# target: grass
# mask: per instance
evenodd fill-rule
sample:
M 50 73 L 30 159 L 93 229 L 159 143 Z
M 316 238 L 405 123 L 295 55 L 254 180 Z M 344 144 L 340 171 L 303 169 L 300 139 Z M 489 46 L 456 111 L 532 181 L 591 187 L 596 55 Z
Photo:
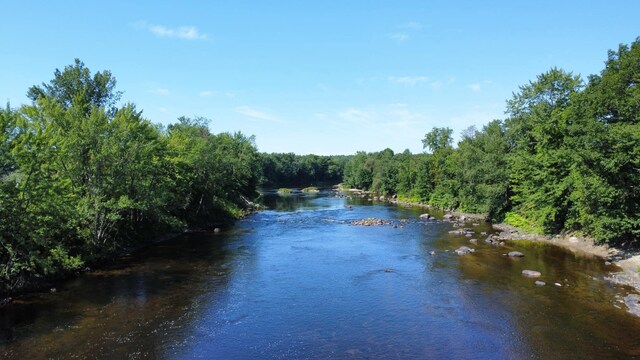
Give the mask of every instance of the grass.
M 509 212 L 505 214 L 504 223 L 514 226 L 523 230 L 529 233 L 535 234 L 539 234 L 539 235 L 544 233 L 542 227 L 520 215 L 514 212 Z

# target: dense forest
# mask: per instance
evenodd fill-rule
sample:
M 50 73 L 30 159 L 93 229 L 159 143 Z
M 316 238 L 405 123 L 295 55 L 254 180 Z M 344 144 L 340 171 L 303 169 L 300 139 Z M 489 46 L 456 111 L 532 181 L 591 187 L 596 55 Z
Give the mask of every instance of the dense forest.
M 589 236 L 600 242 L 631 243 L 640 237 L 640 38 L 630 45 L 620 45 L 617 51 L 610 51 L 601 74 L 589 76 L 585 82 L 580 76 L 555 68 L 538 76 L 536 80 L 521 87 L 507 103 L 506 119 L 492 121 L 479 130 L 472 127 L 464 131 L 457 147 L 453 146 L 452 130 L 448 128 L 435 128 L 424 136 L 423 146 L 430 153 L 412 154 L 406 151 L 397 155 L 389 149 L 375 153 L 358 153 L 345 165 L 344 180 L 350 186 L 387 194 L 398 194 L 400 199 L 423 202 L 442 209 L 484 214 L 494 221 L 504 221 L 532 232 L 551 234 L 565 231 Z
M 340 183 L 343 178 L 343 174 L 345 165 L 351 156 L 329 156 L 307 155 L 298 155 L 291 153 L 272 153 L 270 154 L 261 154 L 262 174 L 261 184 L 266 187 L 280 187 L 284 186 L 288 187 L 325 186 L 329 186 Z
M 103 259 L 124 246 L 130 246 L 168 232 L 180 231 L 189 227 L 204 227 L 239 216 L 246 207 L 248 199 L 253 199 L 260 176 L 260 158 L 253 139 L 240 133 L 211 133 L 206 119 L 181 118 L 165 129 L 146 120 L 132 103 L 116 107 L 120 94 L 115 88 L 117 82 L 108 70 L 93 74 L 77 59 L 74 64 L 56 71 L 53 81 L 29 88 L 28 95 L 32 103 L 13 110 L 9 105 L 0 112 L 0 293 L 7 293 L 37 284 L 39 278 L 50 278 L 83 268 L 87 264 Z
M 637 240 L 640 230 L 640 39 L 609 52 L 603 71 L 585 79 L 555 67 L 519 89 L 507 103 L 506 118 L 466 130 L 455 147 L 451 128 L 434 128 L 423 138 L 424 154 L 396 153 L 389 149 L 374 153 L 359 152 L 351 156 L 328 156 L 258 153 L 253 136 L 236 133 L 211 133 L 207 119 L 183 117 L 166 128 L 146 120 L 134 104 L 118 105 L 121 93 L 116 90 L 116 80 L 108 70 L 93 74 L 80 60 L 54 73 L 52 81 L 28 89 L 31 104 L 0 109 L 0 292 L 5 294 L 37 284 L 39 279 L 60 277 L 108 257 L 124 247 L 135 245 L 167 233 L 217 225 L 241 216 L 256 196 L 257 187 L 325 185 L 339 183 L 384 194 L 397 194 L 400 200 L 427 203 L 438 208 L 483 214 L 493 221 L 503 221 L 537 233 L 572 232 L 590 236 L 599 242 L 627 242 Z

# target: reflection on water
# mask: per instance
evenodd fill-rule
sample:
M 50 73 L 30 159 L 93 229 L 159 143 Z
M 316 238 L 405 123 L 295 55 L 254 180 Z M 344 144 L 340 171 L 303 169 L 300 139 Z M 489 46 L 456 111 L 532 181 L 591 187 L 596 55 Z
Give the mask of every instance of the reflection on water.
M 555 247 L 509 243 L 504 248 L 485 244 L 480 233 L 491 230 L 484 223 L 474 228 L 479 245 L 470 245 L 468 237 L 449 234 L 449 223 L 417 221 L 420 210 L 335 197 L 329 193 L 280 196 L 270 193 L 262 201 L 271 209 L 247 218 L 223 234 L 190 234 L 144 249 L 115 266 L 84 275 L 59 287 L 56 294 L 37 294 L 22 298 L 0 310 L 0 358 L 20 359 L 88 357 L 93 358 L 438 358 L 626 358 L 640 356 L 640 320 L 626 313 L 619 299 L 627 290 L 602 281 L 607 269 L 601 260 L 579 256 Z M 373 227 L 352 226 L 350 221 L 371 217 L 388 220 L 392 225 Z M 541 288 L 520 274 L 523 269 L 540 270 L 547 285 Z M 474 253 L 460 258 L 451 252 L 463 244 L 476 248 Z M 501 255 L 514 249 L 526 254 L 521 260 Z

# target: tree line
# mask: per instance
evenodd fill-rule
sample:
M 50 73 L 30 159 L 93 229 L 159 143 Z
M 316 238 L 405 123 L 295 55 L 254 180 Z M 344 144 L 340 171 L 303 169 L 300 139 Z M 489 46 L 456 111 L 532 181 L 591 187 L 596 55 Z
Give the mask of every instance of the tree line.
M 342 181 L 345 165 L 351 156 L 330 156 L 308 155 L 297 155 L 293 153 L 262 153 L 260 156 L 262 173 L 261 184 L 266 187 L 290 187 L 325 186 L 337 184 Z
M 0 293 L 7 293 L 30 286 L 44 278 L 54 278 L 105 258 L 119 249 L 170 231 L 180 231 L 190 227 L 211 226 L 242 215 L 249 199 L 254 198 L 261 171 L 261 161 L 253 138 L 240 133 L 211 133 L 206 119 L 182 117 L 174 124 L 164 127 L 152 124 L 132 103 L 117 107 L 121 93 L 115 90 L 116 80 L 109 71 L 93 73 L 77 59 L 74 64 L 55 71 L 53 80 L 30 88 L 28 93 L 31 103 L 14 109 L 9 106 L 0 110 Z
M 601 74 L 587 76 L 586 81 L 570 72 L 553 68 L 520 88 L 507 103 L 506 119 L 492 121 L 479 130 L 473 127 L 464 131 L 457 147 L 453 146 L 452 130 L 448 128 L 435 128 L 424 136 L 423 145 L 428 153 L 412 154 L 408 151 L 398 154 L 388 149 L 375 153 L 358 153 L 345 165 L 344 180 L 350 186 L 387 194 L 398 194 L 400 199 L 424 202 L 443 209 L 485 214 L 493 221 L 505 221 L 533 232 L 551 234 L 565 231 L 590 236 L 599 242 L 633 243 L 640 235 L 640 37 L 630 45 L 620 45 L 617 50 L 610 50 Z

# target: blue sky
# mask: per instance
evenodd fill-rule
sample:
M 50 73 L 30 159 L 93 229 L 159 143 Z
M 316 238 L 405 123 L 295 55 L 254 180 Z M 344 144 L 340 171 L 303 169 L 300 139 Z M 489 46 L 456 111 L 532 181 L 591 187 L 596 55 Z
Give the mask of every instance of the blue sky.
M 135 103 L 153 123 L 170 124 L 180 116 L 202 116 L 210 119 L 212 132 L 237 131 L 256 136 L 259 151 L 328 154 L 352 154 L 359 150 L 376 151 L 384 149 L 422 151 L 421 139 L 432 127 L 451 127 L 457 135 L 471 125 L 479 127 L 491 120 L 504 117 L 505 101 L 522 85 L 554 66 L 585 76 L 602 71 L 608 50 L 640 37 L 640 1 L 369 1 L 152 1 L 103 2 L 93 1 L 2 1 L 0 76 L 0 98 L 16 106 L 29 102 L 25 95 L 29 86 L 51 80 L 54 70 L 73 63 L 79 57 L 92 71 L 111 70 L 118 82 L 118 89 L 125 92 L 122 100 Z

